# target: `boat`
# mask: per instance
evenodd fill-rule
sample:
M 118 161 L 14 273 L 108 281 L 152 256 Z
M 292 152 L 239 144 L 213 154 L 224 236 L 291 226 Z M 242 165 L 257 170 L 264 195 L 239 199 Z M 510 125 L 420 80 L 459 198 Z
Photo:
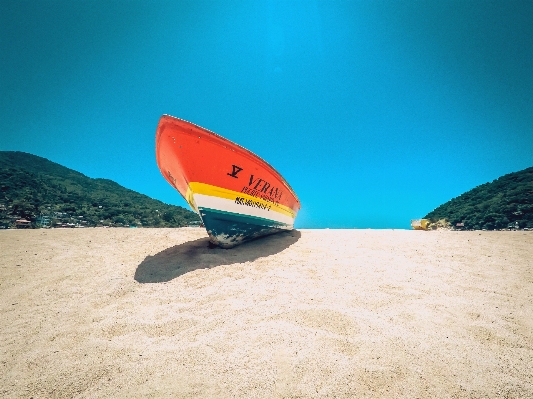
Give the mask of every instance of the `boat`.
M 430 221 L 427 219 L 413 219 L 415 220 L 411 220 L 411 227 L 416 230 L 428 230 Z
M 181 119 L 164 114 L 159 121 L 156 132 L 156 158 L 159 169 L 167 182 L 179 192 L 190 206 L 200 217 L 207 231 L 211 243 L 224 248 L 231 248 L 246 241 L 259 237 L 293 229 L 295 219 L 300 208 L 300 202 L 294 191 L 281 175 L 265 161 L 250 151 L 211 131 Z

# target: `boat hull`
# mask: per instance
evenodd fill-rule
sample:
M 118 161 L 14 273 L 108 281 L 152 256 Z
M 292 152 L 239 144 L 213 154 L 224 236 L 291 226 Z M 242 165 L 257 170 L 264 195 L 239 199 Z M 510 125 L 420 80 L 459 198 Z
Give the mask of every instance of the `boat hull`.
M 411 220 L 411 227 L 416 230 L 428 230 L 428 226 L 430 221 L 427 219 L 413 219 L 415 220 Z
M 229 248 L 251 239 L 285 230 L 293 230 L 294 220 L 300 207 L 300 203 L 293 190 L 278 172 L 258 156 L 232 142 L 201 127 L 179 119 L 164 115 L 159 123 L 156 135 L 156 156 L 158 165 L 164 177 L 185 199 L 200 216 L 212 243 L 225 248 Z

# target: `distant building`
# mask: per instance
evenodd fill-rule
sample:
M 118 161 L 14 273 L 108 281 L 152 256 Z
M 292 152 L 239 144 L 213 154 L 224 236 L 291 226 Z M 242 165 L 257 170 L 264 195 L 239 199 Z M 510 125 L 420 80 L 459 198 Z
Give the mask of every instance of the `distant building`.
M 15 225 L 17 229 L 30 228 L 31 226 L 31 221 L 29 221 L 25 219 L 19 219 L 15 221 Z

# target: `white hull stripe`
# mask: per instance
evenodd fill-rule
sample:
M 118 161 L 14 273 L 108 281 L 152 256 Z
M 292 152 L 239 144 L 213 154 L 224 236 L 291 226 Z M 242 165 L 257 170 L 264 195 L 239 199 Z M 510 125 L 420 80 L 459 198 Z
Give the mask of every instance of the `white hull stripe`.
M 216 209 L 228 212 L 259 217 L 290 225 L 293 225 L 294 219 L 287 215 L 282 214 L 273 210 L 268 210 L 237 203 L 233 200 L 200 194 L 193 194 L 195 203 L 198 208 L 205 208 Z

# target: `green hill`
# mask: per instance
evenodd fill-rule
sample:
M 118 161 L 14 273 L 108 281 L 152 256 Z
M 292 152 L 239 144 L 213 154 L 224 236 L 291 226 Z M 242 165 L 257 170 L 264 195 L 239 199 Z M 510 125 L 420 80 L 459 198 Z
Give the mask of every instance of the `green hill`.
M 426 219 L 434 220 L 445 219 L 454 226 L 458 223 L 464 223 L 465 229 L 484 229 L 491 230 L 511 227 L 526 228 L 533 228 L 533 166 L 521 171 L 505 175 L 489 183 L 483 184 L 447 202 L 426 215 Z
M 22 152 L 0 151 L 0 225 L 7 227 L 13 226 L 16 219 L 24 218 L 31 221 L 33 227 L 43 223 L 50 225 L 85 226 L 105 225 L 109 226 L 178 227 L 186 225 L 190 222 L 201 220 L 196 214 L 181 207 L 170 205 L 125 188 L 110 180 L 104 179 L 94 179 L 41 157 Z

